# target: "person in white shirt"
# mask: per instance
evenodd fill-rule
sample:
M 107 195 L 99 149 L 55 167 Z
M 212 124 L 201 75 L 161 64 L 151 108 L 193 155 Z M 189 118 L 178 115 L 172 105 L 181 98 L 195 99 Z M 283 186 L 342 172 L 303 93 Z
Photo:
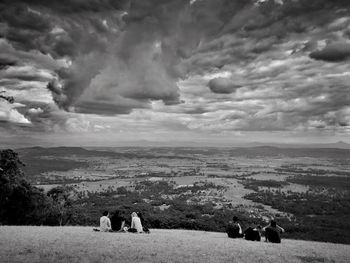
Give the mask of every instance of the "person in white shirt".
M 143 232 L 143 228 L 141 222 L 141 221 L 136 212 L 133 212 L 131 215 L 132 218 L 131 225 L 130 229 L 127 231 L 137 233 L 141 233 Z
M 100 218 L 100 231 L 103 232 L 108 232 L 112 231 L 111 226 L 111 222 L 109 218 L 109 213 L 110 212 L 106 211 L 102 214 L 104 215 Z

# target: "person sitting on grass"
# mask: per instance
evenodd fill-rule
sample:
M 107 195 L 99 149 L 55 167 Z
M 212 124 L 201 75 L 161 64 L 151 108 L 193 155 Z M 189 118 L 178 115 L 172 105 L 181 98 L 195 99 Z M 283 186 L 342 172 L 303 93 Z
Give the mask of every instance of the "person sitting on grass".
M 140 212 L 137 213 L 137 214 L 140 219 L 141 223 L 143 227 L 143 232 L 149 234 L 150 234 L 150 231 L 148 227 L 146 226 L 144 218 L 142 213 Z
M 264 240 L 273 243 L 281 243 L 281 239 L 280 234 L 284 232 L 285 232 L 283 228 L 277 225 L 276 221 L 272 220 L 271 219 L 270 225 L 264 228 L 265 232 L 265 236 L 266 240 Z
M 259 239 L 260 242 L 263 233 L 263 229 L 261 225 L 257 225 L 255 229 L 254 227 L 254 230 L 258 231 L 260 237 L 260 241 Z
M 137 233 L 141 233 L 143 232 L 143 228 L 141 222 L 141 221 L 136 212 L 133 212 L 131 215 L 132 219 L 130 229 L 129 227 L 128 232 Z
M 230 221 L 226 229 L 226 233 L 227 233 L 229 238 L 242 238 L 243 236 L 242 229 L 239 223 L 238 224 L 238 220 L 237 216 L 233 216 L 232 221 Z
M 261 241 L 261 231 L 262 227 L 259 225 L 255 228 L 250 227 L 244 231 L 244 236 L 246 240 L 255 241 Z
M 118 210 L 116 210 L 112 216 L 111 219 L 111 227 L 113 231 L 118 232 L 124 232 L 125 223 L 125 219 L 120 215 L 120 211 Z
M 108 232 L 112 232 L 110 219 L 109 218 L 109 213 L 108 211 L 104 211 L 102 217 L 100 219 L 100 227 L 99 229 L 97 228 L 92 229 L 95 231 Z
M 109 218 L 109 212 L 104 210 L 103 215 L 100 219 L 100 231 L 105 232 L 110 232 L 112 231 L 111 226 L 111 222 Z

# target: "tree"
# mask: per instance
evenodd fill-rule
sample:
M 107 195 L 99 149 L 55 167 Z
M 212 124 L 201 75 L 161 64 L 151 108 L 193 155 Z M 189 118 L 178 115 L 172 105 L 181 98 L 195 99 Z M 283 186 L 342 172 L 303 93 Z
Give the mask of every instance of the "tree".
M 0 152 L 0 222 L 4 223 L 8 223 L 11 217 L 12 199 L 15 198 L 17 199 L 20 194 L 25 192 L 25 185 L 23 181 L 23 173 L 19 167 L 23 165 L 20 161 L 17 154 L 11 150 L 4 150 Z M 20 185 L 23 184 L 23 187 Z
M 58 215 L 58 221 L 60 226 L 69 222 L 71 215 L 69 212 L 69 208 L 71 207 L 72 203 L 70 197 L 70 188 L 63 186 L 57 186 L 59 187 L 55 187 L 48 191 L 47 196 L 51 198 L 52 198 L 56 211 L 57 209 Z
M 44 194 L 43 190 L 30 185 L 25 179 L 22 171 L 20 167 L 24 165 L 19 159 L 18 154 L 9 149 L 0 151 L 0 224 L 17 225 L 25 225 L 29 224 L 33 225 L 50 224 L 55 224 L 55 218 L 57 218 L 57 212 L 53 204 L 53 200 Z

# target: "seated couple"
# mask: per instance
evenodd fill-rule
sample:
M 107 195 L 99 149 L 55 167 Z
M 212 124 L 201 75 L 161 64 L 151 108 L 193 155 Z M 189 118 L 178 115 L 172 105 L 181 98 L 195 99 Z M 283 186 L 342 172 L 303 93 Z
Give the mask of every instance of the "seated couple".
M 263 228 L 259 225 L 256 228 L 250 227 L 243 232 L 241 227 L 236 216 L 234 216 L 232 221 L 230 221 L 227 227 L 226 231 L 228 235 L 228 237 L 233 238 L 243 238 L 243 237 L 247 240 L 256 241 L 260 241 L 263 233 L 265 234 L 266 242 L 268 241 L 274 243 L 281 243 L 281 241 L 280 234 L 284 232 L 284 230 L 282 227 L 278 226 L 274 220 L 271 220 L 270 224 L 267 226 Z
M 142 215 L 139 211 L 139 213 L 133 212 L 131 215 L 131 223 L 130 227 L 126 226 L 125 221 L 125 219 L 121 216 L 119 211 L 117 210 L 112 216 L 110 220 L 110 215 L 108 211 L 105 211 L 100 219 L 100 229 L 94 229 L 95 231 L 108 232 L 125 232 L 140 233 L 144 232 L 146 233 L 150 233 L 149 229 L 145 227 L 142 226 L 144 222 Z

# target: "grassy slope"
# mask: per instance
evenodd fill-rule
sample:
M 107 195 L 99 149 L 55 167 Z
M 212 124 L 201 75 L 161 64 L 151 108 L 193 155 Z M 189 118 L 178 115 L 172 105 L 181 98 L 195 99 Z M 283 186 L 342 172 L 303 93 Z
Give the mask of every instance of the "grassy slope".
M 108 262 L 245 262 L 249 263 L 260 262 L 350 262 L 350 245 L 290 240 L 282 240 L 282 244 L 276 244 L 228 239 L 224 233 L 177 230 L 152 230 L 152 234 L 108 233 L 93 232 L 91 227 L 18 227 L 0 226 L 0 262 Z

